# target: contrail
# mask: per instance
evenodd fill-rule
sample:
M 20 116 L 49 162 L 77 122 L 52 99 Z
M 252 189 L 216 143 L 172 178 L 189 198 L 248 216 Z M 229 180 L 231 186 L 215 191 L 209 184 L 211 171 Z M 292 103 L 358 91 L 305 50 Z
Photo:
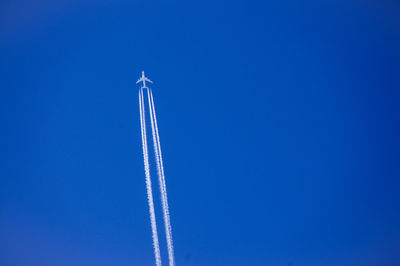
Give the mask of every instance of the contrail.
M 172 234 L 169 211 L 167 193 L 165 179 L 163 164 L 158 128 L 155 109 L 154 105 L 153 96 L 151 91 L 148 87 L 148 98 L 150 113 L 151 124 L 155 154 L 158 173 L 160 190 L 163 210 L 164 220 L 168 250 L 169 264 L 171 266 L 175 266 L 174 253 L 173 241 Z
M 155 257 L 156 265 L 160 266 L 162 265 L 160 251 L 158 236 L 156 222 L 154 206 L 151 181 L 150 172 L 148 150 L 146 130 L 145 115 L 144 103 L 143 94 L 143 87 L 139 91 L 139 101 L 140 113 L 141 131 L 143 152 L 146 181 L 147 194 L 150 216 L 152 233 L 154 253 Z

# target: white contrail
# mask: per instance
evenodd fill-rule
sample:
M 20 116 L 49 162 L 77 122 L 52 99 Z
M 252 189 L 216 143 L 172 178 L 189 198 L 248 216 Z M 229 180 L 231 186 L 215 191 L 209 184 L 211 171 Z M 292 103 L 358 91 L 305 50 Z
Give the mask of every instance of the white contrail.
M 148 150 L 146 130 L 145 114 L 143 94 L 143 87 L 139 91 L 139 103 L 140 111 L 141 131 L 143 152 L 146 181 L 147 194 L 150 216 L 152 233 L 154 253 L 155 257 L 156 265 L 160 266 L 162 265 L 160 251 L 158 236 L 156 222 L 154 206 L 151 181 L 150 172 Z
M 162 202 L 165 229 L 166 233 L 167 245 L 168 248 L 169 266 L 175 266 L 174 253 L 173 241 L 172 234 L 169 211 L 167 193 L 165 179 L 163 164 L 160 142 L 158 131 L 158 128 L 156 116 L 154 104 L 153 97 L 152 93 L 150 89 L 148 89 L 148 98 L 150 113 L 151 124 L 156 161 L 159 179 L 160 190 Z

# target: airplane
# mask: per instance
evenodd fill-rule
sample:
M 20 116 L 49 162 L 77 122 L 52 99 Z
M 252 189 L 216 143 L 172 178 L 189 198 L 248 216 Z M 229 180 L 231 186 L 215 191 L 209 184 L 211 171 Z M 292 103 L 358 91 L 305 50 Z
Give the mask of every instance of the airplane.
M 143 86 L 141 87 L 146 88 L 147 88 L 146 85 L 146 81 L 151 82 L 149 83 L 154 83 L 146 77 L 145 76 L 144 71 L 142 71 L 142 75 L 136 83 L 137 85 L 139 82 L 143 82 Z

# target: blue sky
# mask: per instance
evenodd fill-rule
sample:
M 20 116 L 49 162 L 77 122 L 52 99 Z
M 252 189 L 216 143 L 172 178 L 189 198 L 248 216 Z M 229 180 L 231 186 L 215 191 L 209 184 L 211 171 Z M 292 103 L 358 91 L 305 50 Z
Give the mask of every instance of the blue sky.
M 8 266 L 49 265 L 154 265 L 144 177 L 136 80 L 143 69 L 154 82 L 153 87 L 163 153 L 177 265 L 400 265 L 399 161 L 400 155 L 400 49 L 400 6 L 394 1 L 189 1 L 44 1 L 3 1 L 0 5 L 0 106 L 1 110 L 0 217 L 0 264 Z M 156 195 L 156 209 L 160 210 L 159 199 Z

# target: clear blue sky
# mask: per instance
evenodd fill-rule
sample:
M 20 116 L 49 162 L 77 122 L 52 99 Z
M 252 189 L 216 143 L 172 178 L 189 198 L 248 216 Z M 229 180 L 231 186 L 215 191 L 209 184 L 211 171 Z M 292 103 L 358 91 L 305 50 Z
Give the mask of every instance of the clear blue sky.
M 1 111 L 0 210 L 0 266 L 123 265 L 154 265 L 144 177 L 136 80 L 143 68 L 152 80 L 165 166 L 177 265 L 212 266 L 384 265 L 391 266 L 400 265 L 400 105 L 400 5 L 394 1 L 195 1 L 171 1 L 8 0 L 0 2 L 0 107 Z

